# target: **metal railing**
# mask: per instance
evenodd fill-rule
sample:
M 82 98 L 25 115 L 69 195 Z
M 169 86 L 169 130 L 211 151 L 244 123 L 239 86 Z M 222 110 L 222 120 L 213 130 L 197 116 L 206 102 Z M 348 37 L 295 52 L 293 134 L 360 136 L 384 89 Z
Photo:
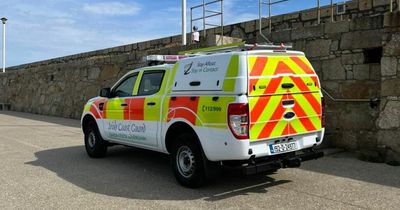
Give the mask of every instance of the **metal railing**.
M 268 38 L 262 32 L 263 9 L 264 5 L 268 7 L 268 30 L 270 34 L 272 31 L 272 6 L 278 4 L 291 1 L 292 0 L 259 0 L 259 30 L 260 34 L 263 38 L 269 42 Z M 335 12 L 335 7 L 337 10 L 339 5 L 343 7 L 345 10 L 346 4 L 344 4 L 348 1 L 344 0 L 340 2 L 334 3 L 334 0 L 330 0 L 331 16 L 331 21 L 334 22 Z M 317 24 L 321 24 L 321 0 L 314 0 L 316 1 L 317 15 Z M 400 0 L 396 0 L 396 1 L 400 1 Z
M 221 39 L 223 36 L 224 28 L 224 21 L 223 16 L 224 11 L 223 9 L 224 5 L 223 4 L 223 0 L 216 0 L 208 2 L 204 0 L 202 0 L 202 4 L 194 6 L 190 8 L 190 18 L 191 20 L 190 25 L 191 31 L 193 28 L 193 22 L 197 21 L 202 20 L 203 30 L 203 36 L 206 37 L 206 32 L 207 26 L 217 27 L 221 27 Z M 220 25 L 218 25 L 207 22 L 207 19 L 217 16 L 220 16 Z M 201 8 L 202 10 L 202 16 L 198 18 L 193 18 L 193 10 L 198 9 Z M 218 5 L 217 4 L 220 6 L 220 10 L 218 11 L 207 9 L 207 5 L 208 6 Z

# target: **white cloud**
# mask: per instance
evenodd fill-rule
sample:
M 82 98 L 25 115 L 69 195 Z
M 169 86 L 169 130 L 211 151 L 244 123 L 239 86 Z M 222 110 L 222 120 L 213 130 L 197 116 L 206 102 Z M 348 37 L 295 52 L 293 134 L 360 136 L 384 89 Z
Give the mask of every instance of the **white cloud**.
M 102 3 L 98 3 L 84 4 L 82 9 L 86 12 L 98 15 L 108 15 L 112 16 L 129 15 L 134 15 L 138 14 L 140 10 L 140 6 L 139 5 L 135 3 L 131 3 L 127 4 L 119 2 L 100 2 Z

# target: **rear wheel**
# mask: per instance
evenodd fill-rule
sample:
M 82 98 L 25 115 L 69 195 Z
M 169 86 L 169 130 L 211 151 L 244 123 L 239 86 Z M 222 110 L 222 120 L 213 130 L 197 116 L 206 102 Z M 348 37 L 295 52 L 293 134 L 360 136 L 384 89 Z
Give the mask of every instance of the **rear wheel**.
M 100 158 L 105 156 L 107 151 L 107 141 L 103 140 L 100 134 L 96 124 L 92 121 L 89 121 L 85 130 L 85 135 L 84 139 L 86 151 L 89 156 L 93 158 Z
M 185 133 L 177 136 L 173 150 L 171 159 L 171 163 L 174 174 L 178 182 L 182 185 L 188 187 L 193 188 L 201 186 L 205 183 L 205 174 L 203 156 L 202 151 L 200 146 L 196 140 L 197 137 L 189 133 Z

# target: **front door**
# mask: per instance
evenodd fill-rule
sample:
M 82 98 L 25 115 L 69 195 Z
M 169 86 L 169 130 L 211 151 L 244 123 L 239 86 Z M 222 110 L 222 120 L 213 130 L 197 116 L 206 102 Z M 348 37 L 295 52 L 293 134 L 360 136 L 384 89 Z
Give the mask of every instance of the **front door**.
M 127 76 L 123 79 L 113 88 L 111 93 L 113 97 L 108 100 L 103 109 L 105 110 L 103 127 L 106 135 L 106 139 L 110 140 L 121 141 L 125 141 L 129 140 L 130 136 L 130 126 L 127 122 L 129 119 L 129 106 L 134 94 L 134 88 L 138 77 L 138 73 L 134 73 Z

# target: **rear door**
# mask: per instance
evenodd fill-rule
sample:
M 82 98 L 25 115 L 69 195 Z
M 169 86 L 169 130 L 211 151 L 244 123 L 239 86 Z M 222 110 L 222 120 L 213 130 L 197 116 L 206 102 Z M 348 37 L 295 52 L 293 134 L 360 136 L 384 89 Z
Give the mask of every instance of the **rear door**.
M 283 54 L 259 55 L 248 55 L 248 69 L 249 87 L 248 88 L 250 116 L 250 139 L 254 141 L 258 140 L 274 138 L 316 131 L 321 129 L 321 99 L 319 81 L 317 76 L 311 65 L 303 55 L 292 55 L 281 53 Z
M 136 123 L 132 130 L 134 134 L 132 140 L 134 143 L 141 144 L 146 146 L 157 147 L 158 145 L 158 135 L 160 127 L 161 117 L 161 108 L 164 90 L 166 83 L 166 72 L 164 69 L 145 70 L 141 76 L 140 83 L 138 89 L 137 96 L 133 98 L 130 104 L 130 119 L 133 124 Z

